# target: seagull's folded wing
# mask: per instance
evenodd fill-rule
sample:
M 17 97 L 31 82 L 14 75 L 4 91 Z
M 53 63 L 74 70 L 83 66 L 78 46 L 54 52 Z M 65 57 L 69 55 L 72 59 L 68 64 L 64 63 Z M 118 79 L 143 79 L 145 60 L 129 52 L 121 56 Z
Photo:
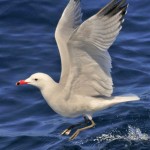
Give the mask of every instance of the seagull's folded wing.
M 111 59 L 109 54 L 107 50 L 112 44 L 116 38 L 119 33 L 124 15 L 126 11 L 127 6 L 125 0 L 113 0 L 96 14 L 81 24 L 79 28 L 73 33 L 69 40 L 68 45 L 70 61 L 70 70 L 68 80 L 65 88 L 70 91 L 68 96 L 76 94 L 88 96 L 106 96 L 110 97 L 112 93 L 113 89 L 112 84 L 113 86 L 111 75 L 110 73 L 111 69 Z
M 56 29 L 55 36 L 59 50 L 61 58 L 62 67 L 61 82 L 61 83 L 66 81 L 68 75 L 69 65 L 69 57 L 67 43 L 70 37 L 76 28 L 81 24 L 82 20 L 82 16 L 80 4 L 80 0 L 70 0 L 70 1 L 65 9 L 59 22 Z

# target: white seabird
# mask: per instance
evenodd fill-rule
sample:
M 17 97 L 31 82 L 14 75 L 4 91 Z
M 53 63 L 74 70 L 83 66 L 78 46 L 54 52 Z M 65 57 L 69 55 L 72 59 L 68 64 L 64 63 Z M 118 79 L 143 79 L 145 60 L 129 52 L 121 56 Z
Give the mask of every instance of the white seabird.
M 61 58 L 62 71 L 61 74 L 60 82 L 56 83 L 49 75 L 42 73 L 38 73 L 31 75 L 28 79 L 17 82 L 17 85 L 28 84 L 35 86 L 40 89 L 40 91 L 50 107 L 57 113 L 63 116 L 68 117 L 74 117 L 83 115 L 85 119 L 85 127 L 77 129 L 75 133 L 70 137 L 70 140 L 74 139 L 80 132 L 91 127 L 96 126 L 92 118 L 93 113 L 97 111 L 103 110 L 116 104 L 129 101 L 139 100 L 139 97 L 135 95 L 125 96 L 112 96 L 113 89 L 113 85 L 112 78 L 110 73 L 111 69 L 111 58 L 108 52 L 109 47 L 112 45 L 120 31 L 124 16 L 128 5 L 125 0 L 112 0 L 96 14 L 88 19 L 82 23 L 82 15 L 80 3 L 80 0 L 70 0 L 69 3 L 63 13 L 56 30 L 55 35 Z M 73 125 L 62 132 L 62 134 L 70 135 L 71 129 L 80 125 L 80 122 L 79 124 Z M 92 123 L 89 125 L 86 123 Z

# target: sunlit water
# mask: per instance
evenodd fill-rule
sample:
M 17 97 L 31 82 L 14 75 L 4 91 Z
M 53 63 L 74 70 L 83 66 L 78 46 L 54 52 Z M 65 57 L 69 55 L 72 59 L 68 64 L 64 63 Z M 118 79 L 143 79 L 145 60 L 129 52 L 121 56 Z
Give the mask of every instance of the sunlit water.
M 1 0 L 0 3 L 0 86 L 0 150 L 49 150 L 53 149 L 62 150 L 76 150 L 80 149 L 99 150 L 141 150 L 150 150 L 150 64 L 150 33 L 150 15 L 149 11 L 150 9 L 149 0 L 140 1 L 140 0 L 129 1 L 130 5 L 128 11 L 121 33 L 114 44 L 109 51 L 111 55 L 113 68 L 112 73 L 114 84 L 114 94 L 117 95 L 119 94 L 134 93 L 141 97 L 141 101 L 120 104 L 106 110 L 99 112 L 94 115 L 94 120 L 96 123 L 96 127 L 82 133 L 73 141 L 68 141 L 69 136 L 61 136 L 60 133 L 71 124 L 81 121 L 81 117 L 70 119 L 61 117 L 51 110 L 42 97 L 38 89 L 30 86 L 16 87 L 15 85 L 16 81 L 26 78 L 36 72 L 43 72 L 49 74 L 58 82 L 61 70 L 59 54 L 54 37 L 54 33 L 57 23 L 68 0 L 20 0 Z M 82 0 L 83 10 L 84 14 L 83 18 L 85 19 L 89 17 L 99 10 L 99 8 L 109 1 L 94 0 L 90 1 Z

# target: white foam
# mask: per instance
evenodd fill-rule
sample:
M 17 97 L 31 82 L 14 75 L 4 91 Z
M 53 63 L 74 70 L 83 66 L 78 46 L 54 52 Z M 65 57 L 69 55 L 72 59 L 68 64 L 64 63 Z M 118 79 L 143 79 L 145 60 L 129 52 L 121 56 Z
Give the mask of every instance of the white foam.
M 135 141 L 146 141 L 150 140 L 150 136 L 148 134 L 144 133 L 141 132 L 140 128 L 132 127 L 134 126 L 129 125 L 128 127 L 128 131 L 126 135 L 115 135 L 114 133 L 104 134 L 100 135 L 102 136 L 97 136 L 96 138 L 90 139 L 85 139 L 79 142 L 79 141 L 76 143 L 80 144 L 78 143 L 82 144 L 86 144 L 88 142 L 92 142 L 99 143 L 105 141 L 112 142 L 110 141 L 119 140 L 125 140 L 130 142 Z

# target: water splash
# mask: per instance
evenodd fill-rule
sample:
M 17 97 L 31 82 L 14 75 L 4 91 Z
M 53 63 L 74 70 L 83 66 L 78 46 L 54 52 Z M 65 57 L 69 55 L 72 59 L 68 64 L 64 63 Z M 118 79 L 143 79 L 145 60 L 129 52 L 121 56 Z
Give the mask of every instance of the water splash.
M 125 135 L 114 135 L 114 133 L 104 134 L 93 139 L 86 139 L 79 142 L 80 144 L 84 144 L 88 142 L 94 142 L 99 143 L 104 141 L 109 142 L 111 142 L 117 140 L 124 140 L 129 142 L 134 141 L 138 142 L 139 141 L 146 141 L 150 140 L 150 136 L 148 134 L 144 133 L 142 133 L 140 129 L 132 126 L 130 124 L 128 127 L 128 133 Z
M 130 140 L 137 141 L 142 140 L 146 140 L 146 141 L 150 139 L 150 136 L 149 138 L 148 134 L 142 133 L 140 129 L 139 128 L 131 127 L 133 126 L 128 126 L 128 136 L 126 138 Z
M 129 125 L 128 128 L 128 134 L 126 135 L 121 136 L 123 135 L 113 135 L 112 133 L 108 134 L 102 134 L 102 136 L 98 137 L 92 141 L 96 140 L 94 141 L 98 140 L 99 142 L 102 141 L 108 141 L 121 140 L 119 139 L 130 141 L 136 141 L 145 140 L 149 140 L 150 138 L 148 135 L 149 134 L 142 133 L 140 129 L 135 127 L 133 127 Z

